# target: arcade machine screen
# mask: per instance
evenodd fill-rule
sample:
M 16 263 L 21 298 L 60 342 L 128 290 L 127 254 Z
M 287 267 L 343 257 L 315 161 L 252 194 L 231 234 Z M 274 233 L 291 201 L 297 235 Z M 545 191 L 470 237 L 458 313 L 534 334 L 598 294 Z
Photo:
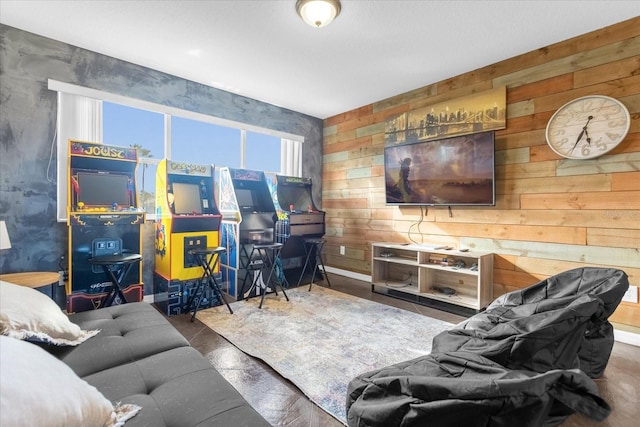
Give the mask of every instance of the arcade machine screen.
M 243 212 L 252 212 L 256 210 L 255 205 L 256 205 L 254 197 L 253 191 L 248 189 L 236 189 L 236 196 L 240 210 Z
M 240 224 L 240 242 L 246 242 L 257 243 L 258 239 L 261 243 L 273 242 L 273 230 L 275 222 L 275 210 L 272 199 L 265 181 L 234 180 L 234 190 L 240 211 L 242 215 L 242 221 Z
M 178 215 L 193 214 L 202 214 L 202 208 L 200 191 L 200 187 L 198 184 L 190 183 L 182 183 L 174 182 L 172 185 L 174 200 L 174 214 Z
M 274 213 L 274 205 L 270 194 L 264 182 L 249 182 L 236 186 L 235 191 L 236 197 L 240 211 L 244 213 Z
M 309 192 L 306 188 L 302 187 L 288 187 L 287 190 L 289 196 L 287 200 L 293 205 L 295 210 L 307 210 L 309 206 L 314 206 Z
M 78 184 L 79 188 L 78 197 L 78 201 L 83 203 L 87 206 L 110 206 L 114 204 L 128 208 L 131 204 L 131 199 L 129 189 L 129 176 L 121 174 L 101 173 L 88 173 L 78 172 Z

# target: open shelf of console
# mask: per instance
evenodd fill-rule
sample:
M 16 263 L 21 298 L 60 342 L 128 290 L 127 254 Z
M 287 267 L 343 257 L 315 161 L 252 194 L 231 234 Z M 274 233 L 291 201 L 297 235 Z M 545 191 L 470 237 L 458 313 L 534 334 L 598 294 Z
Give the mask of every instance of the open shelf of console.
M 429 246 L 386 243 L 373 243 L 372 248 L 372 291 L 378 292 L 455 312 L 466 314 L 480 311 L 492 301 L 493 273 L 493 253 L 439 249 Z

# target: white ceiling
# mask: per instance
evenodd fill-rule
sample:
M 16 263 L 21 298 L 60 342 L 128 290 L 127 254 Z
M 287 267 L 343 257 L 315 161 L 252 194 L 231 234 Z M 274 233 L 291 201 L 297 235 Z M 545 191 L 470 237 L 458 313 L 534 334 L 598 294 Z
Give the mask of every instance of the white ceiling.
M 640 1 L 466 1 L 342 0 L 342 12 L 332 24 L 319 30 L 304 23 L 295 13 L 295 0 L 211 1 L 70 1 L 0 0 L 0 22 L 18 28 L 187 79 L 320 118 L 324 118 L 405 92 L 640 15 Z

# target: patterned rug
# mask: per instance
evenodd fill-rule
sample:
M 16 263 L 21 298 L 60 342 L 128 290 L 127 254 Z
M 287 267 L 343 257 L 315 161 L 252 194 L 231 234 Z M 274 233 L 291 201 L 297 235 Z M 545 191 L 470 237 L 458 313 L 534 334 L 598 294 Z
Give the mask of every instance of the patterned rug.
M 230 315 L 225 305 L 197 312 L 197 318 L 244 352 L 264 361 L 280 374 L 292 382 L 317 405 L 346 425 L 346 395 L 348 382 L 359 374 L 430 353 L 432 338 L 438 333 L 451 327 L 449 323 L 314 285 L 310 293 L 306 287 L 288 289 L 289 303 L 285 300 L 281 293 L 267 295 L 262 309 L 258 309 L 259 298 L 231 303 L 234 315 Z

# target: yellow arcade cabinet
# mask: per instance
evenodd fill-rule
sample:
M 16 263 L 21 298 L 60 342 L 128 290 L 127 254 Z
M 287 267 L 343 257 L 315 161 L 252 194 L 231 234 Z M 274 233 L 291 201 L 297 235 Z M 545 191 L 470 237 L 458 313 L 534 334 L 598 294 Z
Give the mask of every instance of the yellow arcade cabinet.
M 155 244 L 154 297 L 156 303 L 168 316 L 187 312 L 185 305 L 191 292 L 195 291 L 197 283 L 203 276 L 203 269 L 193 255 L 189 254 L 190 250 L 215 246 L 219 246 L 221 217 L 216 204 L 214 194 L 214 166 L 172 161 L 164 158 L 157 167 L 156 180 L 156 217 Z M 218 296 L 208 289 L 198 309 L 219 304 Z

